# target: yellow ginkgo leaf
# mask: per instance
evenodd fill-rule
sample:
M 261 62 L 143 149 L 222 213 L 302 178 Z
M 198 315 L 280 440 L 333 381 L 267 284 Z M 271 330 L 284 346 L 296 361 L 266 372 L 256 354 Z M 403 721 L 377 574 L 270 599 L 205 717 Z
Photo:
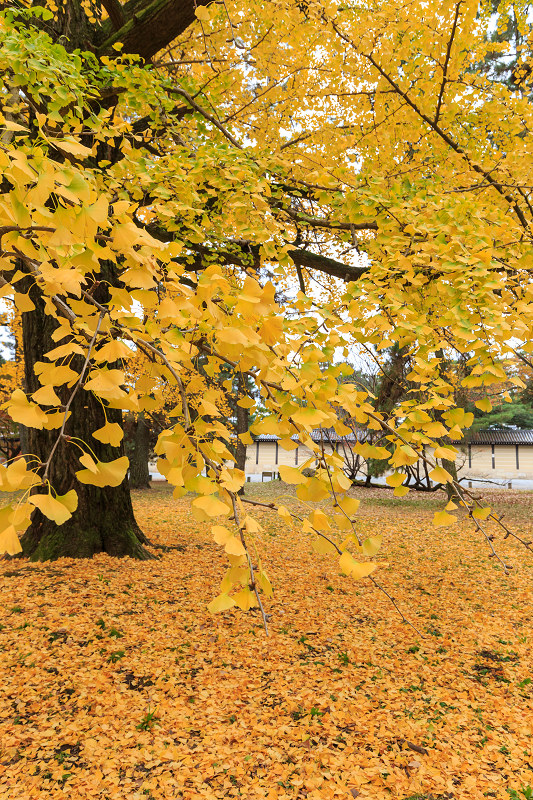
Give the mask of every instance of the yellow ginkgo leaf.
M 14 302 L 17 309 L 20 313 L 29 312 L 35 310 L 35 306 L 32 300 L 28 294 L 15 292 L 14 295 Z
M 365 539 L 362 544 L 362 550 L 363 554 L 369 557 L 375 556 L 379 551 L 381 547 L 382 543 L 382 535 L 380 534 L 375 536 L 371 536 Z
M 478 519 L 483 520 L 487 519 L 491 513 L 491 507 L 478 507 L 473 510 L 472 515 L 474 519 Z
M 125 380 L 124 373 L 122 370 L 102 368 L 96 370 L 92 370 L 87 381 L 84 385 L 84 389 L 88 391 L 92 391 L 99 396 L 105 399 L 121 399 L 127 395 L 121 387 Z
M 87 453 L 79 459 L 85 465 L 91 464 L 86 469 L 75 472 L 76 476 L 81 483 L 93 485 L 100 487 L 109 486 L 118 486 L 124 480 L 129 464 L 129 459 L 125 456 L 119 458 L 110 462 L 94 462 Z
M 98 429 L 92 433 L 93 437 L 105 444 L 109 444 L 115 447 L 119 445 L 123 438 L 124 433 L 121 427 L 118 423 L 111 423 L 107 422 L 102 428 Z
M 261 531 L 262 529 L 261 525 L 251 516 L 247 515 L 244 520 L 243 525 L 246 531 L 251 534 L 256 533 Z
M 64 421 L 65 417 L 65 413 L 59 410 L 54 412 L 46 414 L 46 420 L 43 425 L 43 428 L 47 430 L 52 430 L 57 429 L 61 427 Z M 67 421 L 71 414 L 70 410 L 66 415 Z
M 339 501 L 339 505 L 346 514 L 351 517 L 358 511 L 360 504 L 360 500 L 355 498 L 349 497 L 344 497 Z
M 234 599 L 227 594 L 224 593 L 219 595 L 213 600 L 208 604 L 207 608 L 210 613 L 215 613 L 223 611 L 233 607 L 236 605 Z
M 100 362 L 106 361 L 112 363 L 119 360 L 119 359 L 130 358 L 136 354 L 134 350 L 124 342 L 117 340 L 112 340 L 94 352 L 93 359 Z
M 447 431 L 445 427 L 440 422 L 436 421 L 432 421 L 427 424 L 423 426 L 423 430 L 426 435 L 434 438 L 447 435 Z
M 47 416 L 43 410 L 37 405 L 29 401 L 22 390 L 16 389 L 12 394 L 9 400 L 3 404 L 2 408 L 6 408 L 12 420 L 31 428 L 42 429 L 47 421 Z
M 328 554 L 336 552 L 336 549 L 333 543 L 321 536 L 317 536 L 312 542 L 312 547 L 314 551 L 320 554 Z
M 209 21 L 211 14 L 209 9 L 204 6 L 199 6 L 195 8 L 195 14 L 198 19 L 205 22 Z
M 357 579 L 366 577 L 372 573 L 376 569 L 378 565 L 372 562 L 357 562 L 348 551 L 345 551 L 339 559 L 339 566 L 344 573 Z
M 36 362 L 34 369 L 39 378 L 39 382 L 43 385 L 47 385 L 58 386 L 66 383 L 73 382 L 78 378 L 78 373 L 73 370 L 67 365 L 56 365 L 55 363 L 41 362 Z
M 191 504 L 193 508 L 202 512 L 209 517 L 215 517 L 221 515 L 228 515 L 231 510 L 228 505 L 222 502 L 212 494 L 208 496 L 202 496 L 194 499 Z
M 410 491 L 408 486 L 400 485 L 402 486 L 397 486 L 394 490 L 393 494 L 397 497 L 402 497 L 406 495 Z
M 260 569 L 256 576 L 256 580 L 257 584 L 262 591 L 268 596 L 273 596 L 273 591 L 271 583 L 265 571 Z
M 297 486 L 296 493 L 298 498 L 304 501 L 319 502 L 329 496 L 327 483 L 317 478 L 310 478 L 308 484 Z
M 6 553 L 9 555 L 15 555 L 23 551 L 19 541 L 15 527 L 10 525 L 0 533 L 0 554 Z
M 48 518 L 60 525 L 70 519 L 72 514 L 68 507 L 50 494 L 36 494 L 28 497 L 28 502 L 35 506 Z
M 61 503 L 72 513 L 77 510 L 78 504 L 78 496 L 75 490 L 73 488 L 64 495 L 56 495 L 56 499 Z
M 449 472 L 442 467 L 438 466 L 430 471 L 429 474 L 430 479 L 437 483 L 445 483 L 453 479 Z
M 31 515 L 34 509 L 28 502 L 17 504 L 12 508 L 12 512 L 10 516 L 10 521 L 13 525 L 18 533 L 27 529 L 31 523 Z
M 475 406 L 482 411 L 488 413 L 492 410 L 492 404 L 489 398 L 484 398 L 475 402 Z
M 249 609 L 258 605 L 257 600 L 255 593 L 251 591 L 248 587 L 244 587 L 244 588 L 232 597 L 236 605 L 243 611 L 248 611 Z
M 244 332 L 237 328 L 222 328 L 217 331 L 217 337 L 218 341 L 225 344 L 245 346 L 249 344 L 248 338 Z
M 83 453 L 79 458 L 80 463 L 89 470 L 95 474 L 98 474 L 98 469 L 97 464 L 89 453 Z
M 245 482 L 245 474 L 242 470 L 236 469 L 227 470 L 227 468 L 223 468 L 220 473 L 220 483 L 228 492 L 236 492 L 241 489 Z
M 309 479 L 303 475 L 298 469 L 285 465 L 279 465 L 279 471 L 281 479 L 283 482 L 291 484 L 307 484 L 309 481 Z
M 252 408 L 255 406 L 255 402 L 252 397 L 245 396 L 244 397 L 240 397 L 237 401 L 237 405 L 243 408 L 248 409 Z
M 386 483 L 390 486 L 395 488 L 401 486 L 405 480 L 406 474 L 401 472 L 395 472 L 390 475 L 386 476 Z
M 46 353 L 44 356 L 50 360 L 56 360 L 67 356 L 71 356 L 76 353 L 83 355 L 85 351 L 82 347 L 74 342 L 70 342 L 66 344 L 61 345 Z
M 40 483 L 41 479 L 33 472 L 27 468 L 27 461 L 20 456 L 7 467 L 0 466 L 0 490 L 5 491 L 10 491 L 23 490 Z
M 346 574 L 350 574 L 351 571 L 355 563 L 356 563 L 351 554 L 346 550 L 341 556 L 339 561 L 339 565 L 342 571 Z
M 378 568 L 378 564 L 374 562 L 355 562 L 354 566 L 350 573 L 351 577 L 358 579 L 362 578 L 367 577 L 371 574 Z
M 125 477 L 129 466 L 129 461 L 128 457 L 124 456 L 109 462 L 98 462 L 98 466 L 99 472 L 105 485 L 110 486 L 117 486 L 121 484 Z
M 450 461 L 454 461 L 457 456 L 457 451 L 449 447 L 439 446 L 435 448 L 433 455 L 436 458 L 444 459 Z
M 435 512 L 433 520 L 433 525 L 436 527 L 442 527 L 450 525 L 457 521 L 455 516 L 443 510 L 439 512 Z
M 286 507 L 282 505 L 278 506 L 277 511 L 278 515 L 287 522 L 291 522 L 292 521 L 292 517 L 290 513 Z
M 229 554 L 236 556 L 240 556 L 245 555 L 246 551 L 241 541 L 235 536 L 231 536 L 225 543 L 225 551 Z
M 209 401 L 204 398 L 200 402 L 199 407 L 199 411 L 204 414 L 217 417 L 222 415 L 220 411 L 215 404 Z
M 325 513 L 319 509 L 314 509 L 309 516 L 309 520 L 314 529 L 321 530 L 326 530 L 331 528 L 329 520 Z
M 217 544 L 223 545 L 234 535 L 228 529 L 223 526 L 218 525 L 214 525 L 211 529 L 214 539 Z
M 333 526 L 343 531 L 352 530 L 352 524 L 350 518 L 341 513 L 337 513 L 332 515 L 332 520 Z
M 54 389 L 53 385 L 44 385 L 32 394 L 32 399 L 39 404 L 46 406 L 61 406 L 61 401 Z
M 301 425 L 308 430 L 318 426 L 322 426 L 325 421 L 328 420 L 328 414 L 318 409 L 309 406 L 307 407 L 303 407 L 299 409 L 291 415 L 293 420 L 298 424 Z

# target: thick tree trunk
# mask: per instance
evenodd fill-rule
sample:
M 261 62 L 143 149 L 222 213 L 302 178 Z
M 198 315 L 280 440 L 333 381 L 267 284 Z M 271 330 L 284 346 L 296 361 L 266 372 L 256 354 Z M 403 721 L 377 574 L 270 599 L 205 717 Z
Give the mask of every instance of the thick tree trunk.
M 78 461 L 82 451 L 74 442 L 62 440 L 54 454 L 49 473 L 50 482 L 56 492 L 61 495 L 72 489 L 76 490 L 79 500 L 78 508 L 67 522 L 60 526 L 49 520 L 38 510 L 34 512 L 31 525 L 21 539 L 24 554 L 36 561 L 51 560 L 63 557 L 90 557 L 101 551 L 113 556 L 150 557 L 142 545 L 146 540 L 135 520 L 127 478 L 117 487 L 100 488 L 80 483 L 76 478 L 75 471 L 84 468 Z M 70 408 L 71 414 L 66 425 L 65 434 L 88 444 L 99 460 L 110 461 L 123 455 L 123 449 L 103 444 L 92 437 L 92 431 L 103 426 L 107 421 L 122 423 L 121 410 L 106 408 L 105 415 L 101 402 L 80 387 Z M 46 353 L 58 345 L 50 336 L 58 324 L 53 318 L 45 314 L 42 300 L 35 286 L 30 293 L 37 309 L 22 315 L 26 386 L 29 393 L 37 390 L 40 385 L 35 374 L 35 363 L 43 360 Z M 36 456 L 41 462 L 45 462 L 59 433 L 58 429 L 49 431 L 27 428 L 27 452 L 29 458 Z M 55 389 L 64 404 L 67 400 L 73 389 L 63 386 Z M 73 369 L 81 367 L 81 356 L 76 356 L 71 363 Z
M 134 442 L 134 448 L 132 456 L 130 460 L 130 484 L 132 488 L 139 489 L 145 489 L 150 488 L 150 476 L 148 464 L 149 460 L 150 442 L 150 429 L 145 420 L 144 414 L 139 414 L 135 427 Z
M 117 487 L 100 488 L 79 483 L 74 473 L 82 467 L 78 461 L 81 451 L 75 443 L 63 439 L 56 450 L 49 471 L 49 481 L 59 495 L 75 488 L 78 495 L 78 508 L 71 518 L 60 527 L 48 519 L 38 510 L 34 512 L 31 525 L 22 538 L 23 552 L 33 560 L 50 560 L 62 557 L 89 557 L 102 551 L 114 556 L 151 557 L 142 545 L 148 543 L 135 521 L 127 478 Z M 99 461 L 110 461 L 124 454 L 122 447 L 116 448 L 101 443 L 92 437 L 92 431 L 103 426 L 106 421 L 122 423 L 122 411 L 106 408 L 105 414 L 101 402 L 80 387 L 70 408 L 71 413 L 64 434 L 88 444 Z M 25 390 L 31 393 L 40 387 L 34 369 L 35 362 L 45 360 L 44 355 L 58 345 L 51 337 L 57 325 L 53 317 L 46 315 L 38 289 L 35 285 L 30 292 L 37 309 L 23 314 L 23 346 L 25 362 Z M 92 41 L 98 28 L 89 23 L 85 9 L 77 0 L 63 0 L 59 4 L 52 26 L 66 48 L 71 51 L 78 47 L 93 50 Z M 25 448 L 29 458 L 37 457 L 41 462 L 45 462 L 59 434 L 58 430 L 47 431 L 27 428 Z M 102 272 L 108 285 L 117 283 L 113 266 L 102 264 Z M 67 402 L 72 389 L 64 386 L 56 390 L 63 404 Z M 107 290 L 103 286 L 95 293 L 102 304 L 108 301 Z M 81 358 L 77 355 L 70 364 L 74 369 L 81 368 Z

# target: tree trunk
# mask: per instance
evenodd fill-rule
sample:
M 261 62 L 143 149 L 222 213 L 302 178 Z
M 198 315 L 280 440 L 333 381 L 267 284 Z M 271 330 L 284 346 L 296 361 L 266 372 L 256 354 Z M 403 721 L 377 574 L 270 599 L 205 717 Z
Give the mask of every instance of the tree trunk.
M 442 459 L 441 462 L 443 467 L 452 477 L 455 482 L 458 478 L 456 461 L 450 461 L 446 459 Z M 447 483 L 445 488 L 448 500 L 453 500 L 457 499 L 457 495 L 454 487 L 448 483 Z
M 49 481 L 59 495 L 75 488 L 78 498 L 78 508 L 67 522 L 60 526 L 49 520 L 38 510 L 33 513 L 31 526 L 21 538 L 22 552 L 33 560 L 51 560 L 63 557 L 89 557 L 101 551 L 114 556 L 151 557 L 142 545 L 148 542 L 135 521 L 127 477 L 118 487 L 97 487 L 79 483 L 74 472 L 83 467 L 79 463 L 80 449 L 75 443 L 62 439 L 54 454 L 49 473 Z M 66 435 L 87 443 L 100 461 L 110 461 L 124 455 L 123 446 L 118 448 L 103 444 L 92 437 L 92 432 L 108 422 L 122 423 L 122 411 L 103 407 L 102 402 L 80 387 L 70 408 L 70 416 L 65 429 Z M 40 388 L 34 369 L 35 362 L 45 360 L 44 355 L 60 344 L 51 338 L 58 324 L 53 317 L 45 313 L 43 301 L 37 286 L 31 286 L 31 296 L 37 308 L 22 315 L 24 357 L 25 361 L 25 390 L 30 393 Z M 97 29 L 89 23 L 85 10 L 77 0 L 63 0 L 59 4 L 52 26 L 68 50 L 73 51 L 77 46 L 88 50 Z M 36 430 L 28 427 L 24 444 L 29 459 L 35 457 L 45 463 L 60 431 Z M 106 285 L 116 285 L 116 272 L 113 266 L 102 263 L 102 274 Z M 55 390 L 64 405 L 67 401 L 72 390 L 64 386 Z M 102 286 L 93 295 L 104 304 L 109 300 L 108 290 Z M 81 369 L 82 361 L 79 355 L 70 362 L 73 369 Z M 25 288 L 30 288 L 32 282 L 28 280 Z M 39 486 L 34 492 L 44 491 Z
M 144 414 L 139 414 L 135 428 L 134 441 L 134 448 L 132 456 L 130 460 L 130 484 L 132 488 L 139 489 L 150 489 L 150 476 L 148 464 L 149 460 L 150 440 L 150 429 L 145 420 Z
M 84 467 L 78 462 L 81 451 L 74 442 L 63 439 L 56 450 L 49 471 L 49 480 L 55 491 L 61 495 L 72 489 L 76 490 L 78 497 L 78 508 L 67 522 L 60 526 L 48 519 L 37 508 L 32 517 L 32 523 L 21 539 L 23 553 L 35 561 L 53 560 L 62 557 L 90 557 L 99 552 L 105 552 L 112 556 L 151 557 L 142 545 L 147 542 L 135 520 L 127 478 L 117 487 L 97 487 L 80 483 L 74 472 Z M 103 426 L 106 421 L 122 423 L 122 411 L 109 408 L 103 409 L 101 402 L 80 387 L 70 408 L 71 414 L 66 425 L 65 434 L 88 444 L 99 460 L 110 461 L 124 455 L 123 448 L 103 444 L 92 437 L 92 431 Z M 36 286 L 30 292 L 36 308 L 22 315 L 26 387 L 28 392 L 35 392 L 40 387 L 34 369 L 36 362 L 45 360 L 44 354 L 59 345 L 50 337 L 57 326 L 56 319 L 44 313 L 44 305 Z M 27 428 L 27 453 L 45 463 L 59 434 L 59 430 L 39 430 Z M 66 403 L 73 389 L 63 386 L 55 389 L 62 402 Z M 81 368 L 81 356 L 76 356 L 71 363 L 73 369 Z
M 246 468 L 246 457 L 247 447 L 242 441 L 238 434 L 247 433 L 249 428 L 249 410 L 236 404 L 236 435 L 237 433 L 235 452 L 236 464 L 236 468 L 245 472 Z M 242 375 L 239 375 L 239 382 L 238 395 L 237 399 L 245 395 L 245 387 Z M 244 486 L 237 492 L 242 496 L 244 493 Z

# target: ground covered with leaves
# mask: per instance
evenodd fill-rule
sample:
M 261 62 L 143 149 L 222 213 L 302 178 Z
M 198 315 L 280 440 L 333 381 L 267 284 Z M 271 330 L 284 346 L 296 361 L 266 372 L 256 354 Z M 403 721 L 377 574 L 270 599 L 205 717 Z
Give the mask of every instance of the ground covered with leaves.
M 463 520 L 448 529 L 434 530 L 430 521 L 441 500 L 424 494 L 396 500 L 388 490 L 356 491 L 364 501 L 358 515 L 363 534 L 384 533 L 383 565 L 376 574 L 419 631 L 403 623 L 388 600 L 366 580 L 355 582 L 341 574 L 333 557 L 313 553 L 306 538 L 285 526 L 273 511 L 259 512 L 267 569 L 276 591 L 268 605 L 270 637 L 264 635 L 258 610 L 209 616 L 205 604 L 217 594 L 226 559 L 206 528 L 191 519 L 189 497 L 175 502 L 165 485 L 135 495 L 137 519 L 155 542 L 178 547 L 147 563 L 105 557 L 38 564 L 17 560 L 0 562 L 0 799 L 68 798 L 173 798 L 352 798 L 428 800 L 526 797 L 533 780 L 533 721 L 532 596 L 533 558 L 508 539 L 497 546 L 514 568 L 507 578 L 487 556 L 486 547 Z M 492 492 L 490 500 L 521 533 L 532 532 L 533 493 Z M 287 490 L 277 482 L 249 488 L 250 496 L 269 501 Z

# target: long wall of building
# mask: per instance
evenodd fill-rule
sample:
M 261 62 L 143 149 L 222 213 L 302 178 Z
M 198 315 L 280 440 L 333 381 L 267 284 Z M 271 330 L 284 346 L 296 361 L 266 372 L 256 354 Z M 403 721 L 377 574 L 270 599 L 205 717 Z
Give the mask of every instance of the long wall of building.
M 533 479 L 533 445 L 474 444 L 459 446 L 460 454 L 456 460 L 459 477 L 468 477 L 506 480 L 517 479 Z M 246 475 L 273 477 L 279 472 L 279 465 L 301 466 L 310 459 L 312 467 L 314 463 L 314 456 L 310 449 L 300 444 L 292 450 L 286 450 L 274 441 L 257 441 L 247 447 Z M 331 451 L 331 445 L 326 445 L 326 451 Z M 427 453 L 431 458 L 432 453 L 429 449 Z
M 514 445 L 503 445 L 498 444 L 490 445 L 473 444 L 461 447 L 463 454 L 462 460 L 463 464 L 459 472 L 463 475 L 470 475 L 478 477 L 515 478 L 522 478 L 527 479 L 533 477 L 533 445 L 518 444 Z

